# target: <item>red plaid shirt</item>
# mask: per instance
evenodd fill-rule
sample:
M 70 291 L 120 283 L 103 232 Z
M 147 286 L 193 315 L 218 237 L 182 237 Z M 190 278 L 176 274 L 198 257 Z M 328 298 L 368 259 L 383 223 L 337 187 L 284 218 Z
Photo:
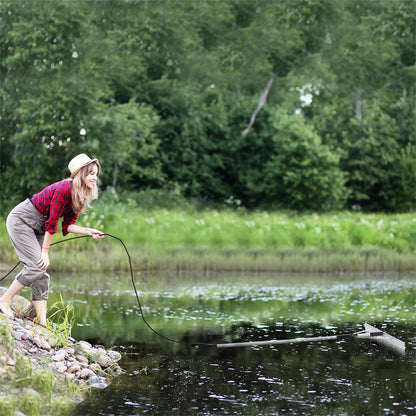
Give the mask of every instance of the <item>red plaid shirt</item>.
M 72 208 L 71 195 L 71 181 L 67 180 L 63 180 L 48 186 L 39 193 L 34 195 L 31 199 L 33 204 L 41 214 L 47 217 L 44 226 L 44 230 L 54 234 L 57 232 L 57 226 L 60 217 L 63 217 L 62 228 L 63 235 L 66 236 L 68 233 L 67 229 L 70 224 L 74 224 L 78 218 L 78 214 L 75 213 Z

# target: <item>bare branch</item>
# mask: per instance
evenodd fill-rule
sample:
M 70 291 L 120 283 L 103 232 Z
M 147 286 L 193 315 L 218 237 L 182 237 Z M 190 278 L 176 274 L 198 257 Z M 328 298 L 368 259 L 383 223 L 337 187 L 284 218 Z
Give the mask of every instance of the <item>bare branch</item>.
M 259 103 L 252 115 L 248 126 L 242 133 L 243 136 L 247 135 L 251 128 L 251 127 L 255 120 L 256 116 L 265 103 L 270 89 L 274 80 L 276 76 L 276 74 L 272 74 L 272 75 L 267 84 L 266 87 L 261 94 L 260 98 Z

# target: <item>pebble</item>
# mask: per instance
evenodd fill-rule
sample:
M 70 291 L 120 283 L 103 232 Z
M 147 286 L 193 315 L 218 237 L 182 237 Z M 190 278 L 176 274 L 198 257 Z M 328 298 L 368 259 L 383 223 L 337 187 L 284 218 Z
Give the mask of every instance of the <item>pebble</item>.
M 92 370 L 88 368 L 83 368 L 85 369 L 81 370 L 79 377 L 83 379 L 88 378 L 90 378 L 94 376 L 95 374 Z
M 63 361 L 65 358 L 67 354 L 68 353 L 64 350 L 58 350 L 52 357 L 52 359 L 55 361 Z
M 82 355 L 77 355 L 76 354 L 75 359 L 78 361 L 82 363 L 88 364 L 89 361 L 88 358 Z
M 13 358 L 9 356 L 7 356 L 7 359 L 6 364 L 9 366 L 13 366 L 15 365 L 15 361 L 14 358 Z
M 58 373 L 62 373 L 66 372 L 67 368 L 65 363 L 61 361 L 60 362 L 56 362 L 54 369 L 55 367 L 55 369 Z
M 94 363 L 90 365 L 89 368 L 94 371 L 98 371 L 97 372 L 102 370 L 104 368 L 98 363 Z
M 22 339 L 22 335 L 24 335 L 20 332 L 13 330 L 12 329 L 11 334 L 17 341 L 23 340 Z
M 75 373 L 79 371 L 80 371 L 81 367 L 78 362 L 74 362 L 68 367 L 67 372 L 68 373 Z
M 42 337 L 42 338 L 39 336 L 35 336 L 34 338 L 33 336 L 32 342 L 38 347 L 47 351 L 51 351 L 51 347 L 48 341 Z
M 89 383 L 91 387 L 99 389 L 105 389 L 108 385 L 108 383 L 104 377 L 94 376 L 89 379 Z

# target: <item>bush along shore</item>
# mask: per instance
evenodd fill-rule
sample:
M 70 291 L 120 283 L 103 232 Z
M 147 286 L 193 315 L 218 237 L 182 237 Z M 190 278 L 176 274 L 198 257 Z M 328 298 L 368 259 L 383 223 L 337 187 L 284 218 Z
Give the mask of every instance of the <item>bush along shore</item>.
M 61 334 L 56 334 L 53 330 L 37 325 L 32 319 L 19 317 L 24 311 L 21 305 L 28 301 L 23 298 L 18 297 L 19 307 L 14 318 L 8 318 L 0 313 L 0 412 L 1 416 L 54 414 L 55 416 L 70 414 L 71 407 L 76 403 L 83 400 L 93 388 L 104 389 L 110 384 L 112 378 L 123 372 L 118 363 L 122 355 L 116 351 L 108 350 L 101 346 L 93 346 L 85 341 L 76 341 L 68 336 L 64 342 Z M 17 305 L 11 305 L 16 310 Z

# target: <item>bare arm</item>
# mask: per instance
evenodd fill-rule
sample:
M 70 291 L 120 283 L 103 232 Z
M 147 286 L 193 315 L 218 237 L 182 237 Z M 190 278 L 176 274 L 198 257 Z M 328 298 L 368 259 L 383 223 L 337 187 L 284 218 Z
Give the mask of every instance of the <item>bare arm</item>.
M 53 236 L 50 232 L 46 231 L 41 251 L 41 257 L 38 264 L 41 269 L 46 270 L 50 263 L 48 253 L 51 242 Z M 85 234 L 90 235 L 93 239 L 103 238 L 105 234 L 101 231 L 93 228 L 77 226 L 76 224 L 72 224 L 68 226 L 68 232 L 76 234 Z
M 89 235 L 93 238 L 95 239 L 102 238 L 104 237 L 104 233 L 102 231 L 95 229 L 92 228 L 79 226 L 75 224 L 70 224 L 67 229 L 69 233 L 80 234 L 85 234 Z

